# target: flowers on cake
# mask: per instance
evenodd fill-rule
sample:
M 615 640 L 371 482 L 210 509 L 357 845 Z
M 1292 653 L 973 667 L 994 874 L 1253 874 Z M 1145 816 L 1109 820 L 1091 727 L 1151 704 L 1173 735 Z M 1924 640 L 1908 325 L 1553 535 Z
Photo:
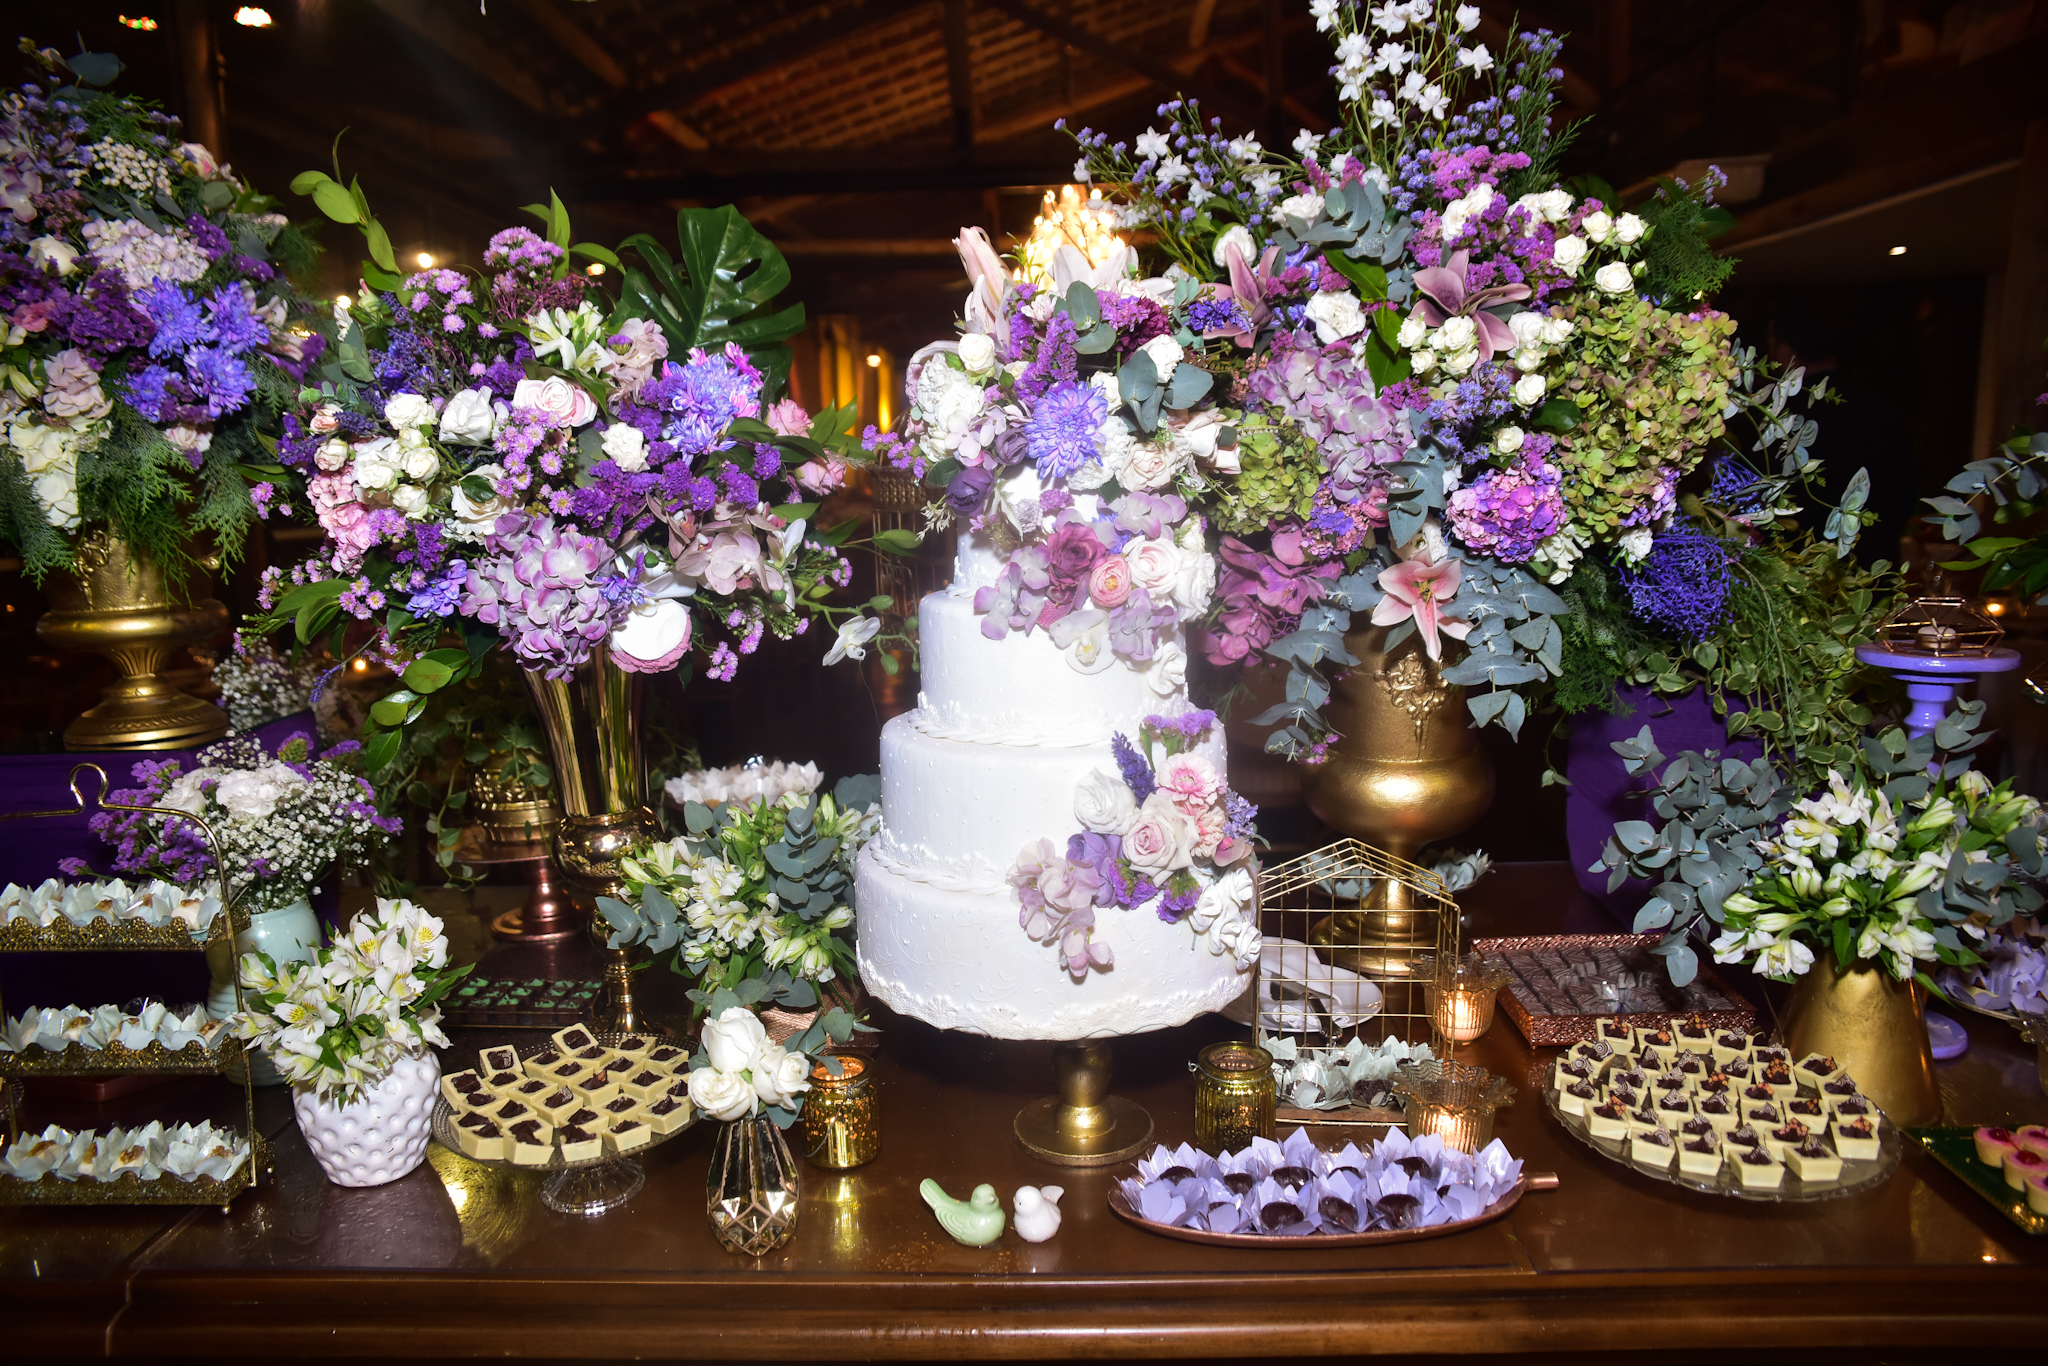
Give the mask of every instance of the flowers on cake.
M 448 968 L 448 940 L 441 921 L 409 900 L 379 898 L 374 909 L 360 913 L 309 963 L 278 963 L 262 952 L 243 954 L 239 965 L 244 1007 L 235 1024 L 238 1036 L 263 1048 L 290 1085 L 344 1106 L 383 1080 L 400 1060 L 449 1043 L 439 1024 L 439 1002 L 470 970 L 470 965 Z
M 177 120 L 139 100 L 98 89 L 121 70 L 111 55 L 27 50 L 46 75 L 0 96 L 0 355 L 0 538 L 17 547 L 30 579 L 73 568 L 83 532 L 102 527 L 169 569 L 191 564 L 190 540 L 208 536 L 226 558 L 236 557 L 249 527 L 281 496 L 263 474 L 281 403 L 324 349 L 304 320 L 311 306 L 286 277 L 311 268 L 314 248 L 273 205 L 195 143 L 180 143 Z
M 1055 947 L 1066 970 L 1075 977 L 1115 966 L 1112 946 L 1095 938 L 1097 910 L 1151 908 L 1165 922 L 1188 921 L 1197 939 L 1218 955 L 1230 955 L 1244 971 L 1259 957 L 1261 938 L 1250 909 L 1253 888 L 1250 870 L 1256 808 L 1228 788 L 1213 762 L 1195 749 L 1216 722 L 1214 712 L 1192 711 L 1172 716 L 1148 716 L 1141 725 L 1138 745 L 1119 733 L 1111 740 L 1119 772 L 1092 771 L 1077 784 L 1073 808 L 1082 832 L 1070 835 L 1062 853 L 1048 837 L 1025 846 L 1005 877 L 1020 901 L 1019 923 L 1031 939 Z

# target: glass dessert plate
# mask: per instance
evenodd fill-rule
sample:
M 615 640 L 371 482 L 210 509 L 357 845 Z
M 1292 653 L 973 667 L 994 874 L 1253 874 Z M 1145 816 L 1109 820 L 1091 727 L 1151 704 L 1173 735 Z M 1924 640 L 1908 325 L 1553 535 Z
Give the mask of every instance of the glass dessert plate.
M 509 1159 L 475 1158 L 463 1152 L 458 1139 L 454 1110 L 445 1097 L 437 1095 L 430 1121 L 431 1136 L 445 1148 L 471 1162 L 544 1175 L 541 1192 L 542 1202 L 555 1212 L 595 1216 L 623 1205 L 645 1185 L 645 1172 L 639 1160 L 644 1154 L 694 1128 L 698 1116 L 693 1106 L 690 1120 L 667 1134 L 653 1134 L 647 1142 L 627 1155 L 607 1152 L 595 1158 L 572 1160 L 563 1157 L 559 1137 L 548 1162 L 533 1164 L 514 1163 Z M 609 1049 L 628 1037 L 628 1033 L 591 1031 L 597 1042 Z M 645 1029 L 631 1032 L 634 1036 L 677 1045 L 681 1041 L 658 1031 Z M 518 1047 L 522 1060 L 552 1046 L 546 1040 Z
M 1777 1189 L 1753 1189 L 1742 1186 L 1724 1162 L 1712 1177 L 1683 1172 L 1675 1163 L 1665 1170 L 1634 1161 L 1628 1154 L 1629 1140 L 1592 1136 L 1585 1115 L 1570 1115 L 1561 1110 L 1556 1090 L 1546 1083 L 1542 1089 L 1545 1106 L 1565 1130 L 1607 1158 L 1643 1176 L 1706 1193 L 1760 1202 L 1797 1203 L 1833 1199 L 1877 1186 L 1890 1177 L 1899 1165 L 1904 1145 L 1899 1129 L 1878 1112 L 1879 1152 L 1876 1160 L 1843 1160 L 1840 1178 L 1829 1182 L 1804 1180 L 1788 1169 Z M 1814 1093 L 1802 1087 L 1801 1095 Z

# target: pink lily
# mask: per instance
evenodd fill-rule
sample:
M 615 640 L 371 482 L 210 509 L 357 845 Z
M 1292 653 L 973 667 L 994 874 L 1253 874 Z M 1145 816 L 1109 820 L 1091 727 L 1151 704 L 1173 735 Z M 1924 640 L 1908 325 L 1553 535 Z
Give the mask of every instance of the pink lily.
M 1498 285 L 1474 292 L 1467 292 L 1468 253 L 1462 250 L 1454 254 L 1446 265 L 1416 271 L 1413 284 L 1422 297 L 1415 311 L 1430 328 L 1440 327 L 1452 316 L 1469 315 L 1476 326 L 1476 343 L 1481 361 L 1490 360 L 1495 351 L 1511 351 L 1518 343 L 1506 323 L 1483 310 L 1490 304 L 1526 300 L 1532 293 L 1526 284 Z
M 1268 247 L 1255 266 L 1247 260 L 1234 242 L 1225 251 L 1229 283 L 1203 286 L 1209 297 L 1221 300 L 1235 300 L 1250 323 L 1249 330 L 1204 332 L 1205 338 L 1229 337 L 1242 348 L 1248 349 L 1254 344 L 1256 329 L 1272 317 L 1272 310 L 1266 302 L 1265 288 L 1275 273 L 1280 255 L 1279 247 Z
M 1371 619 L 1374 625 L 1391 626 L 1413 618 L 1423 638 L 1425 649 L 1431 661 L 1441 661 L 1440 632 L 1462 641 L 1469 633 L 1471 623 L 1445 613 L 1444 605 L 1455 596 L 1463 572 L 1460 562 L 1452 558 L 1434 562 L 1418 558 L 1405 561 L 1383 571 L 1377 581 L 1387 596 L 1374 608 Z
M 971 290 L 966 309 L 969 330 L 988 334 L 1001 352 L 1006 350 L 1011 340 L 1010 327 L 1006 309 L 1012 281 L 983 228 L 965 226 L 953 241 L 969 279 Z

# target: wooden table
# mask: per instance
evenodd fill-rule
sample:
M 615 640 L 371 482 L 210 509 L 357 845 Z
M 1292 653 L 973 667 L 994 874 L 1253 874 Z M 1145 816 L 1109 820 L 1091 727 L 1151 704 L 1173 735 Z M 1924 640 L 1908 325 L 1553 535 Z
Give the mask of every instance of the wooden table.
M 708 1125 L 647 1156 L 648 1186 L 626 1209 L 588 1222 L 551 1214 L 537 1202 L 537 1177 L 483 1167 L 433 1147 L 430 1164 L 389 1187 L 355 1192 L 327 1185 L 298 1136 L 282 1093 L 263 1092 L 262 1116 L 279 1152 L 278 1178 L 225 1214 L 103 1210 L 0 1211 L 0 1356 L 546 1356 L 729 1359 L 1469 1354 L 1696 1361 L 1813 1361 L 1850 1348 L 1858 1361 L 1946 1360 L 1962 1348 L 2038 1349 L 2048 1328 L 2048 1241 L 2027 1238 L 1910 1145 L 1900 1172 L 1876 1191 L 1821 1204 L 1768 1206 L 1702 1196 L 1623 1171 L 1559 1131 L 1535 1092 L 1548 1052 L 1532 1053 L 1505 1019 L 1462 1056 L 1514 1077 L 1523 1090 L 1498 1132 L 1531 1169 L 1558 1172 L 1560 1189 L 1528 1196 L 1506 1220 L 1457 1236 L 1385 1248 L 1250 1253 L 1171 1242 L 1123 1225 L 1104 1205 L 1109 1174 L 1050 1169 L 1027 1158 L 1009 1133 L 1013 1112 L 1049 1087 L 1046 1049 L 944 1034 L 884 1017 L 882 1158 L 843 1176 L 807 1171 L 801 1229 L 781 1253 L 754 1263 L 721 1252 L 703 1217 Z M 963 1196 L 975 1183 L 1064 1185 L 1065 1224 L 1052 1243 L 973 1250 L 950 1243 L 915 1195 L 927 1175 Z M 2015 1122 L 2048 1119 L 2030 1049 L 2006 1026 L 1968 1016 L 1973 1048 L 1940 1070 L 1950 1122 Z M 1503 867 L 1466 897 L 1478 934 L 1607 929 L 1558 864 Z M 1147 1105 L 1168 1142 L 1191 1136 L 1191 1056 L 1231 1027 L 1214 1020 L 1117 1044 L 1121 1091 Z

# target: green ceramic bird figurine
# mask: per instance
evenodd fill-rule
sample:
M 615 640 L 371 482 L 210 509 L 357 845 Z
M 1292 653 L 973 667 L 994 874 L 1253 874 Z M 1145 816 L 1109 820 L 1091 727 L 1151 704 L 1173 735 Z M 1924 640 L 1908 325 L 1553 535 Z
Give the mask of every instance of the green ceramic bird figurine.
M 1005 1225 L 1005 1215 L 992 1185 L 982 1184 L 975 1187 L 970 1200 L 963 1202 L 950 1197 L 935 1180 L 927 1178 L 920 1185 L 921 1196 L 934 1212 L 950 1237 L 965 1245 L 978 1247 L 990 1245 L 1001 1236 Z

